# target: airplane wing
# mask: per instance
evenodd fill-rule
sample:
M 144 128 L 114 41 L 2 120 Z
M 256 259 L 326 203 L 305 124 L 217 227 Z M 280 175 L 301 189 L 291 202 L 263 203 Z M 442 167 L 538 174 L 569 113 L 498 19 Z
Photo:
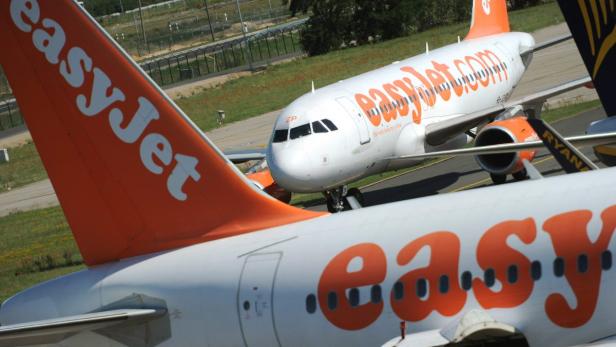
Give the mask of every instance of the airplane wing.
M 244 163 L 245 162 L 255 160 L 261 160 L 266 159 L 266 148 L 258 148 L 256 149 L 242 150 L 232 151 L 234 150 L 229 151 L 225 151 L 224 154 L 230 161 L 236 164 Z
M 592 81 L 590 77 L 584 77 L 535 93 L 514 101 L 505 103 L 494 107 L 449 120 L 431 124 L 426 127 L 426 142 L 432 146 L 437 146 L 446 142 L 452 138 L 481 124 L 489 120 L 499 114 L 509 109 L 519 105 L 531 109 L 539 107 L 548 99 L 552 97 L 581 87 L 586 85 Z
M 616 347 L 616 336 L 611 336 L 606 338 L 591 342 L 590 344 L 577 345 L 574 347 Z
M 474 147 L 452 150 L 431 152 L 422 154 L 394 157 L 387 158 L 384 160 L 397 160 L 420 159 L 424 159 L 448 156 L 471 156 L 497 154 L 509 153 L 524 150 L 536 150 L 545 148 L 545 144 L 541 141 L 532 141 L 528 142 L 492 145 L 488 146 Z M 565 138 L 567 141 L 576 146 L 592 146 L 613 144 L 616 143 L 616 132 L 577 136 Z
M 128 309 L 124 310 L 116 310 L 100 312 L 32 322 L 5 326 L 0 326 L 0 347 L 37 345 L 42 344 L 51 344 L 60 342 L 70 336 L 81 332 L 98 330 L 121 324 L 124 325 L 141 323 L 161 317 L 167 312 L 163 309 Z

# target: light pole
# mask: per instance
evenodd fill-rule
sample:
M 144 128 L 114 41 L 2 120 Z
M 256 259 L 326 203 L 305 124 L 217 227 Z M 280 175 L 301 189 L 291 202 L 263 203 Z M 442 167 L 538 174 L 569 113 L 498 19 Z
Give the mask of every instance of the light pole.
M 270 19 L 271 21 L 273 17 L 273 13 L 271 0 L 268 0 L 269 4 L 269 11 L 270 15 Z
M 210 17 L 209 9 L 208 7 L 207 0 L 204 0 L 206 13 L 207 15 L 210 31 L 213 43 L 214 41 L 215 43 L 215 38 L 213 29 Z
M 139 12 L 140 19 L 141 25 L 141 29 L 143 37 L 144 43 L 149 54 L 150 52 L 150 50 L 146 35 L 146 33 L 144 27 L 142 9 L 142 5 L 141 0 L 138 0 Z
M 124 9 L 123 2 L 122 0 L 119 0 L 121 9 L 121 13 L 124 13 Z
M 246 37 L 246 32 L 241 12 L 239 0 L 236 0 L 237 7 L 241 25 L 241 30 L 243 35 L 244 47 L 244 53 L 246 57 L 246 61 L 248 62 L 249 68 L 253 72 L 253 68 L 250 53 L 249 55 L 250 48 L 248 44 L 247 35 Z

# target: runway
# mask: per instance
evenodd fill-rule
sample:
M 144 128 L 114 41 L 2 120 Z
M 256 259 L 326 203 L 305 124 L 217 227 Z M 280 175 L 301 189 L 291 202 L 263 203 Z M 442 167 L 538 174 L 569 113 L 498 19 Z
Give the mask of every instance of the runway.
M 401 174 L 392 178 L 361 189 L 365 200 L 365 207 L 428 196 L 433 195 L 487 187 L 492 185 L 489 175 L 481 169 L 472 157 L 458 157 L 454 158 L 445 158 L 407 170 L 400 170 Z M 583 134 L 589 123 L 606 117 L 604 110 L 599 108 L 581 114 L 575 117 L 562 120 L 553 124 L 556 129 L 566 136 L 578 135 Z M 546 150 L 541 150 L 533 163 L 542 174 L 546 177 L 563 174 L 564 173 L 558 164 Z M 582 152 L 602 167 L 594 155 L 591 147 L 582 148 Z M 320 205 L 309 208 L 313 210 L 326 211 L 326 205 Z M 516 184 L 510 176 L 507 184 Z

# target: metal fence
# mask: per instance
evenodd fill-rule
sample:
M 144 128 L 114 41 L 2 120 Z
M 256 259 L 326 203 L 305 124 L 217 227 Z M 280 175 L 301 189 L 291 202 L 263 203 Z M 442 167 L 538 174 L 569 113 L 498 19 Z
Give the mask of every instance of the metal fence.
M 252 36 L 247 40 L 239 39 L 188 51 L 178 54 L 142 63 L 141 67 L 161 86 L 178 83 L 187 80 L 202 78 L 238 69 L 252 67 L 303 54 L 303 48 L 300 43 L 300 34 L 299 27 L 288 27 L 270 31 L 266 31 Z
M 21 114 L 17 103 L 15 99 L 11 99 L 1 102 L 0 103 L 0 131 L 1 131 L 16 127 L 25 124 Z
M 161 86 L 180 83 L 189 80 L 222 74 L 235 70 L 248 69 L 250 65 L 254 67 L 290 57 L 297 56 L 304 53 L 303 48 L 300 43 L 300 31 L 304 21 L 292 25 L 282 26 L 273 30 L 267 30 L 253 34 L 246 40 L 239 38 L 222 43 L 191 50 L 170 56 L 149 61 L 140 64 L 153 80 Z M 16 99 L 12 98 L 0 102 L 0 131 L 19 126 L 24 124 Z M 0 82 L 0 89 L 6 89 L 5 97 L 11 93 L 7 83 Z M 0 76 L 0 80 L 4 80 L 4 76 Z

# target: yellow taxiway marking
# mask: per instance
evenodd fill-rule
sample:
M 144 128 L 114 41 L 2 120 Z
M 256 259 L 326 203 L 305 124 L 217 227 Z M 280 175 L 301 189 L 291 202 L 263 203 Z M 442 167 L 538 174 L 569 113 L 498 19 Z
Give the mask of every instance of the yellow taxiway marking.
M 361 190 L 371 187 L 378 184 L 400 177 L 413 172 L 433 166 L 451 159 L 455 157 L 451 156 L 450 157 L 446 157 L 433 162 L 428 163 L 424 165 L 418 166 L 405 171 L 390 177 L 385 178 L 380 180 L 366 185 L 358 188 Z
M 491 181 L 491 178 L 486 178 L 481 180 L 462 187 L 456 189 L 449 192 L 457 192 L 473 188 L 475 187 Z M 538 165 L 548 161 L 554 159 L 553 155 L 538 161 L 534 161 L 533 163 L 534 165 Z

